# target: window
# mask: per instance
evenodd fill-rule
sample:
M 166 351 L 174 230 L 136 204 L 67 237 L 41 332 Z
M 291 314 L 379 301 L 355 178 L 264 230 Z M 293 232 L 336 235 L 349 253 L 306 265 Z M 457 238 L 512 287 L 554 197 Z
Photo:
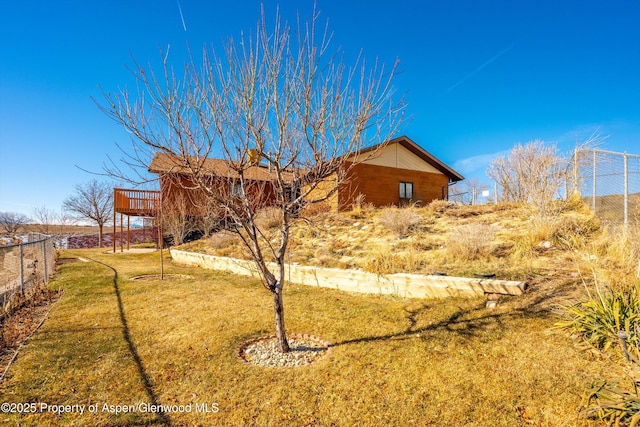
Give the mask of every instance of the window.
M 297 199 L 300 195 L 300 189 L 296 187 L 288 187 L 286 188 L 285 189 L 285 201 L 288 202 L 292 202 Z
M 230 192 L 232 197 L 242 197 L 243 195 L 243 191 L 242 184 L 240 183 L 231 183 L 230 186 Z
M 399 195 L 400 199 L 412 199 L 413 197 L 413 183 L 409 182 L 400 182 L 399 185 Z

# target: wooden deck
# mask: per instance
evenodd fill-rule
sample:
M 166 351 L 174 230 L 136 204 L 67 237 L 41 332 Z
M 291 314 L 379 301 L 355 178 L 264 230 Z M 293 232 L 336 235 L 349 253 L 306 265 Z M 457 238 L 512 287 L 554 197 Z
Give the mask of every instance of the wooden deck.
M 114 254 L 116 251 L 117 214 L 120 214 L 120 250 L 124 251 L 124 245 L 123 240 L 124 236 L 123 223 L 123 216 L 127 214 L 127 249 L 130 249 L 130 223 L 129 219 L 131 216 L 142 217 L 150 217 L 157 218 L 161 213 L 161 192 L 156 190 L 142 190 L 114 188 L 113 248 Z M 162 243 L 162 229 L 160 224 L 160 230 L 158 236 L 158 246 L 161 247 Z
M 114 188 L 114 213 L 120 213 L 130 216 L 153 217 L 157 216 L 160 206 L 161 192 L 154 190 L 141 190 Z

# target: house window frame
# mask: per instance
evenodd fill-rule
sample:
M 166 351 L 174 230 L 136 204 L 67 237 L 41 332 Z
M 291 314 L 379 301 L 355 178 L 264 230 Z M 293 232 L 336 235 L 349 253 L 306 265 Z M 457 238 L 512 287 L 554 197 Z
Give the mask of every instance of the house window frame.
M 400 181 L 399 184 L 399 196 L 400 200 L 412 200 L 413 198 L 414 182 Z

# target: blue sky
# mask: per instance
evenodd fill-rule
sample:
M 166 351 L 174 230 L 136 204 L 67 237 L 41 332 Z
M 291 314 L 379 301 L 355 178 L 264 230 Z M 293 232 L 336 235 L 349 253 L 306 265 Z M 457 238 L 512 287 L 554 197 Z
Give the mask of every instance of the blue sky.
M 483 173 L 491 159 L 519 142 L 541 139 L 567 151 L 596 131 L 609 136 L 602 148 L 640 154 L 640 1 L 515 1 L 317 0 L 318 8 L 334 32 L 334 47 L 341 46 L 347 55 L 356 55 L 362 48 L 367 59 L 377 57 L 390 66 L 399 57 L 401 73 L 395 81 L 396 90 L 405 94 L 411 119 L 402 132 L 465 176 L 489 182 Z M 116 143 L 128 147 L 130 136 L 101 112 L 90 97 L 101 99 L 100 86 L 109 92 L 134 83 L 127 69 L 133 62 L 159 64 L 159 50 L 171 45 L 171 56 L 177 60 L 184 55 L 188 44 L 197 53 L 205 44 L 217 46 L 228 37 L 253 30 L 260 14 L 260 1 L 136 0 L 0 0 L 0 210 L 31 214 L 34 207 L 44 206 L 58 211 L 64 198 L 73 193 L 73 186 L 95 178 L 79 168 L 98 172 L 108 156 L 120 158 Z M 298 11 L 306 18 L 312 10 L 313 0 L 264 1 L 266 12 L 272 17 L 278 4 L 283 18 L 293 22 Z

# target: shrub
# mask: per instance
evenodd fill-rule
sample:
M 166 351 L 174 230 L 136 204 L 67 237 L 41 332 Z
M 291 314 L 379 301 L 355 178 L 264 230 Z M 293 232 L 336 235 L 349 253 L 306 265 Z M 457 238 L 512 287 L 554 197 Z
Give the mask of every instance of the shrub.
M 275 207 L 267 207 L 262 209 L 257 212 L 255 222 L 258 228 L 263 232 L 270 231 L 278 228 L 282 223 L 282 214 L 281 210 Z
M 400 236 L 405 236 L 421 222 L 421 216 L 414 208 L 408 207 L 403 208 L 386 208 L 379 214 L 378 219 L 379 224 Z
M 606 381 L 590 390 L 587 394 L 585 408 L 581 412 L 588 418 L 596 418 L 607 422 L 607 425 L 621 425 L 638 426 L 640 422 L 640 395 L 639 384 L 635 378 L 630 382 L 631 387 L 625 387 L 619 383 Z
M 640 281 L 633 285 L 617 289 L 606 287 L 602 291 L 596 282 L 595 293 L 587 291 L 588 299 L 573 305 L 562 307 L 570 319 L 556 323 L 556 326 L 565 330 L 572 334 L 577 335 L 586 342 L 598 349 L 605 351 L 619 343 L 618 332 L 623 330 L 628 336 L 629 350 L 637 360 L 640 355 L 640 342 L 635 325 L 640 323 Z
M 450 201 L 444 200 L 434 200 L 428 204 L 427 209 L 428 209 L 436 213 L 443 213 L 448 210 L 457 206 L 456 203 Z
M 415 251 L 411 251 L 399 254 L 391 253 L 386 249 L 377 249 L 368 256 L 363 263 L 362 268 L 364 271 L 380 275 L 397 273 L 416 272 L 421 268 L 422 262 L 418 255 Z
M 304 217 L 313 218 L 333 211 L 333 210 L 330 204 L 326 202 L 319 202 L 310 204 L 303 209 L 301 213 Z
M 214 249 L 225 249 L 237 243 L 238 238 L 233 234 L 227 231 L 223 230 L 212 234 L 209 239 L 209 246 Z
M 447 248 L 450 255 L 455 258 L 460 258 L 466 260 L 473 260 L 487 256 L 490 252 L 491 248 L 490 243 L 496 233 L 492 226 L 484 224 L 467 224 L 455 227 L 450 233 Z
M 361 193 L 355 197 L 355 198 L 352 204 L 352 209 L 351 213 L 352 217 L 356 218 L 360 218 L 362 216 L 363 212 L 367 207 L 364 201 L 365 199 L 365 195 Z

